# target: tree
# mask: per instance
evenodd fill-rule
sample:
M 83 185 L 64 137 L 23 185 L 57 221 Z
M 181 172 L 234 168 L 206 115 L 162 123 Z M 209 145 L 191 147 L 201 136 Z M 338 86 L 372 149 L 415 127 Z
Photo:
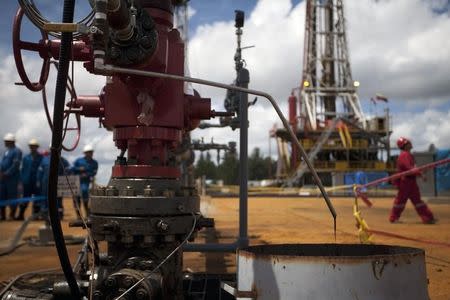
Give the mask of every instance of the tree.
M 209 152 L 206 152 L 206 159 L 203 153 L 203 152 L 202 152 L 198 161 L 195 167 L 195 177 L 197 178 L 203 176 L 204 176 L 208 179 L 216 179 L 217 175 L 217 168 L 213 161 L 211 160 L 211 156 Z
M 269 165 L 265 158 L 262 157 L 259 148 L 254 148 L 251 155 L 248 160 L 248 176 L 249 180 L 260 180 L 269 178 L 270 174 L 269 173 Z
M 236 157 L 236 153 L 229 153 L 227 152 L 222 162 L 218 168 L 218 179 L 224 180 L 224 184 L 229 185 L 235 185 L 239 184 L 239 177 L 238 179 L 239 171 L 239 162 Z

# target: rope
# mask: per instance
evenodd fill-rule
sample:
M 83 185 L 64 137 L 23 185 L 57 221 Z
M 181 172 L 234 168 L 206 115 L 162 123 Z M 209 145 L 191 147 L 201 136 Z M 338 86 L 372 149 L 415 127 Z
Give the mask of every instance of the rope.
M 44 196 L 36 196 L 34 197 L 28 197 L 13 199 L 4 200 L 0 200 L 0 207 L 10 206 L 11 205 L 15 205 L 23 203 L 34 202 L 39 202 L 44 201 L 48 198 Z
M 432 240 L 417 238 L 409 237 L 384 231 L 377 230 L 373 230 L 369 229 L 368 232 L 371 234 L 376 234 L 388 237 L 390 237 L 405 240 L 421 243 L 428 244 L 445 247 L 450 248 L 450 243 Z
M 354 187 L 355 195 L 353 207 L 353 214 L 356 220 L 356 226 L 358 229 L 358 234 L 361 243 L 365 244 L 369 244 L 373 243 L 373 235 L 376 234 L 388 237 L 394 238 L 426 244 L 440 246 L 450 248 L 450 243 L 439 241 L 417 238 L 410 237 L 406 236 L 385 231 L 370 229 L 366 221 L 362 218 L 361 213 L 359 209 L 358 203 L 358 199 L 357 186 Z

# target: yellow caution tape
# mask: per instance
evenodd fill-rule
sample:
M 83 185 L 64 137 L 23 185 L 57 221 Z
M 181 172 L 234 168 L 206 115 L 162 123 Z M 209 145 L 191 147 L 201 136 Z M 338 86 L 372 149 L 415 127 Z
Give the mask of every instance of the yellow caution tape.
M 372 242 L 372 235 L 370 231 L 370 229 L 366 221 L 362 218 L 361 213 L 359 209 L 358 202 L 357 189 L 357 185 L 353 185 L 354 195 L 355 195 L 353 207 L 353 216 L 355 217 L 356 221 L 356 226 L 358 229 L 358 235 L 361 243 L 366 244 L 371 244 Z

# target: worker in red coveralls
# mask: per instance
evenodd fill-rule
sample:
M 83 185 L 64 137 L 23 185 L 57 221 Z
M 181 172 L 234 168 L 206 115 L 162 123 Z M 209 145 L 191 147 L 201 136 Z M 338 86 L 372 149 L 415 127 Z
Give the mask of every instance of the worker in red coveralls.
M 420 191 L 416 181 L 416 176 L 423 176 L 419 170 L 417 173 L 402 177 L 395 182 L 398 187 L 398 193 L 394 201 L 394 202 L 389 219 L 391 223 L 398 222 L 399 218 L 405 207 L 408 197 L 413 204 L 423 223 L 428 224 L 433 224 L 437 221 L 428 207 L 421 199 Z M 402 150 L 397 160 L 397 171 L 402 172 L 407 171 L 416 167 L 414 158 L 411 153 L 412 145 L 411 141 L 401 136 L 397 141 L 397 145 Z

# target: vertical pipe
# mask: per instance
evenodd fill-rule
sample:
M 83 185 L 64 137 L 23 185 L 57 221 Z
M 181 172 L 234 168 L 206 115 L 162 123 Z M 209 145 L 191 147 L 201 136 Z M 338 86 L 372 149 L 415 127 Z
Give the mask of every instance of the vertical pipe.
M 298 130 L 297 103 L 297 98 L 292 92 L 291 96 L 288 99 L 289 107 L 289 122 L 295 134 Z M 298 150 L 291 142 L 291 172 L 295 172 L 299 162 L 299 157 Z
M 245 247 L 249 245 L 248 236 L 248 94 L 244 92 L 239 92 L 239 111 L 240 131 L 239 176 L 240 180 L 239 201 L 239 236 L 238 243 L 239 247 Z M 243 67 L 238 70 L 237 82 L 237 86 L 248 89 L 249 81 L 249 71 Z

